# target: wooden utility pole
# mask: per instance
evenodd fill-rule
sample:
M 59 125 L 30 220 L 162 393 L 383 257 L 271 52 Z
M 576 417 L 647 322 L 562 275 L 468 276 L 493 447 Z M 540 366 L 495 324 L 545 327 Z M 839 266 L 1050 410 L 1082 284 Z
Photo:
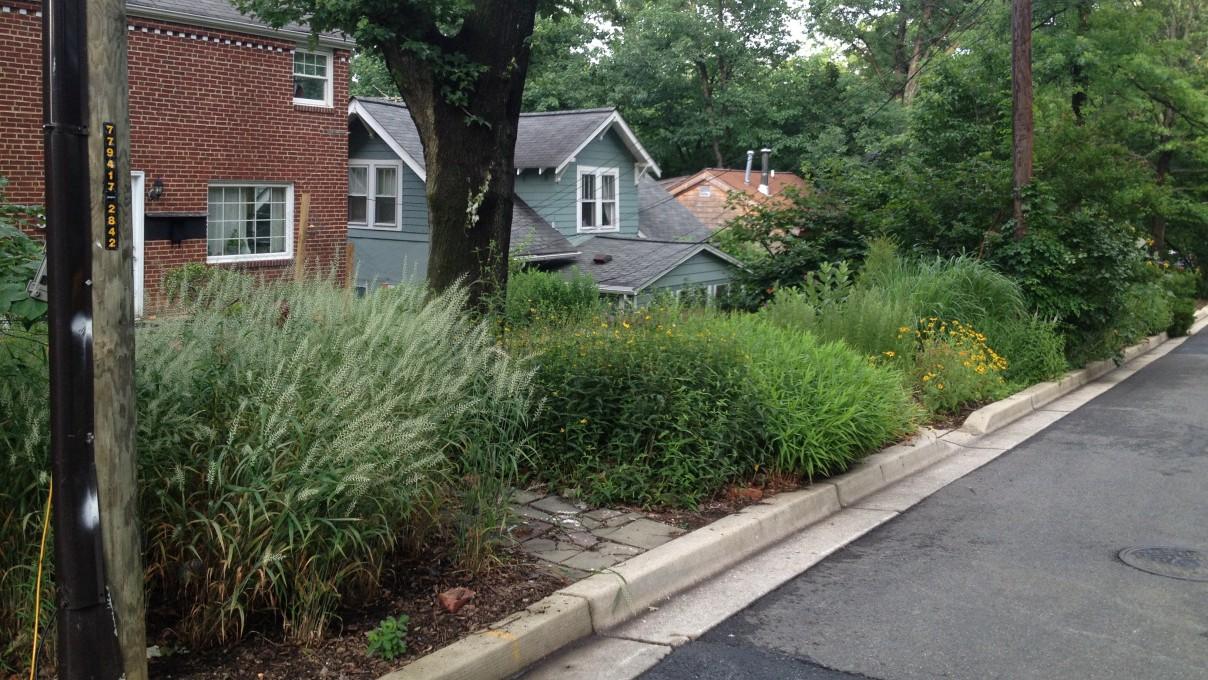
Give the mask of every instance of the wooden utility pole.
M 138 519 L 134 368 L 135 353 L 130 129 L 128 101 L 127 28 L 124 0 L 89 0 L 87 4 L 89 127 L 91 132 L 89 172 L 93 189 L 92 220 L 93 335 L 95 363 L 94 376 L 95 452 L 106 575 L 120 648 L 124 680 L 147 680 L 144 580 Z M 114 225 L 118 230 L 118 246 L 111 249 L 105 239 Z M 116 226 L 110 220 L 112 211 L 117 213 Z
M 1031 54 L 1032 0 L 1013 0 L 1012 17 L 1012 84 L 1013 106 L 1013 195 L 1014 237 L 1021 240 L 1028 233 L 1022 192 L 1032 179 L 1033 153 L 1033 98 Z
M 139 549 L 134 449 L 133 316 L 128 115 L 126 93 L 126 27 L 123 0 L 46 0 L 43 11 L 43 73 L 51 398 L 51 450 L 53 467 L 56 583 L 58 590 L 58 677 L 64 680 L 146 680 L 142 570 Z

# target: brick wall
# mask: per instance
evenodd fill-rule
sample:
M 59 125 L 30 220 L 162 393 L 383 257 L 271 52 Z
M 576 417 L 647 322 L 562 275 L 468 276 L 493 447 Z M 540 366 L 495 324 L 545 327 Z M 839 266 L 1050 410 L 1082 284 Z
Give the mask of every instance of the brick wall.
M 131 170 L 144 172 L 148 189 L 157 177 L 165 184 L 162 199 L 146 202 L 146 213 L 207 211 L 208 183 L 231 180 L 289 182 L 294 186 L 294 243 L 297 248 L 302 193 L 310 194 L 310 225 L 306 238 L 306 267 L 327 273 L 334 266 L 342 277 L 346 229 L 348 51 L 334 50 L 333 108 L 308 107 L 293 105 L 292 41 L 147 20 L 128 16 L 129 92 L 131 123 Z M 5 94 L 0 105 L 0 175 L 9 178 L 8 197 L 11 202 L 37 204 L 42 201 L 41 22 L 38 3 L 0 0 L 0 88 Z M 170 241 L 147 241 L 145 249 L 145 305 L 153 310 L 159 298 L 164 270 L 190 262 L 205 262 L 205 240 L 191 239 L 174 246 Z M 290 271 L 290 259 L 272 262 L 225 266 L 252 268 L 268 277 Z
M 699 182 L 676 195 L 676 199 L 691 212 L 705 225 L 711 230 L 715 231 L 723 227 L 725 223 L 738 214 L 735 210 L 726 207 L 728 189 L 717 186 L 707 182 Z M 702 187 L 709 187 L 708 196 L 701 196 Z

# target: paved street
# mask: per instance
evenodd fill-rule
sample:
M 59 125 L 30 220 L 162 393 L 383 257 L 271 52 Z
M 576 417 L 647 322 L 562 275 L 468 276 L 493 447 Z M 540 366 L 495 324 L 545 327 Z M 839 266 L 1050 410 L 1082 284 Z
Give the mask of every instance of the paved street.
M 676 649 L 642 677 L 651 680 L 771 678 L 785 680 L 873 678 L 879 680 L 968 679 L 1208 679 L 1208 583 L 1152 575 L 1122 564 L 1116 553 L 1131 546 L 1181 546 L 1208 551 L 1208 333 L 1193 338 L 1005 455 L 959 480 L 780 587 L 694 641 Z

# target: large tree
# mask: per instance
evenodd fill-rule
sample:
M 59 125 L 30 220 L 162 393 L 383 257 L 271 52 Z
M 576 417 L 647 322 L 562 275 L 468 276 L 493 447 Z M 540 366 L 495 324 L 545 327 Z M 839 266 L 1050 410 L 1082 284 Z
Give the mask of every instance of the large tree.
M 427 275 L 429 284 L 438 291 L 463 280 L 471 286 L 471 301 L 480 306 L 486 295 L 506 283 L 514 176 L 513 157 L 523 90 L 529 62 L 530 41 L 539 0 L 235 0 L 238 7 L 278 26 L 291 21 L 304 22 L 315 32 L 341 31 L 355 38 L 360 49 L 380 57 L 409 110 L 423 142 L 431 241 Z

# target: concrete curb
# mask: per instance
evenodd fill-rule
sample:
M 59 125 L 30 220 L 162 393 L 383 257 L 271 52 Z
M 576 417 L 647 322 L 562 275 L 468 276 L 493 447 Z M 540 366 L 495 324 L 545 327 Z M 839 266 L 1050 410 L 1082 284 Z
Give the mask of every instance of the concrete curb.
M 378 680 L 502 680 L 515 675 L 553 651 L 598 632 L 604 632 L 638 616 L 655 603 L 676 595 L 745 559 L 899 481 L 942 460 L 961 449 L 957 444 L 941 439 L 935 431 L 925 428 L 908 441 L 869 456 L 848 472 L 802 490 L 779 494 L 571 585 L 476 634 L 431 653 Z M 1038 384 L 974 412 L 967 418 L 962 430 L 976 435 L 989 434 L 1092 381 L 1118 366 L 1107 360 L 1067 374 L 1059 380 Z M 1164 333 L 1125 349 L 1123 364 L 1131 361 L 1167 341 Z M 1208 325 L 1208 306 L 1198 311 L 1192 334 Z
M 556 593 L 507 618 L 488 628 L 416 660 L 401 669 L 383 676 L 378 680 L 479 680 L 487 678 L 498 679 L 510 677 L 556 650 L 593 633 L 587 601 Z
M 971 434 L 982 435 L 988 434 L 1038 410 L 1047 404 L 1099 378 L 1118 367 L 1124 365 L 1145 354 L 1169 340 L 1167 333 L 1160 333 L 1125 349 L 1121 361 L 1107 360 L 1094 362 L 1081 369 L 1067 373 L 1061 379 L 1036 384 L 1004 399 L 987 405 L 971 413 L 960 429 Z M 1208 317 L 1208 307 L 1203 311 Z

